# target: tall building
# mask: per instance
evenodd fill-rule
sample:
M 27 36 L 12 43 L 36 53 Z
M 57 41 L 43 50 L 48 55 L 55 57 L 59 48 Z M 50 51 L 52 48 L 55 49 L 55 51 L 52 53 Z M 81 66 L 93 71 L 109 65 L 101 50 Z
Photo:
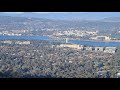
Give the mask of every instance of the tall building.
M 68 38 L 66 38 L 66 43 L 68 43 Z

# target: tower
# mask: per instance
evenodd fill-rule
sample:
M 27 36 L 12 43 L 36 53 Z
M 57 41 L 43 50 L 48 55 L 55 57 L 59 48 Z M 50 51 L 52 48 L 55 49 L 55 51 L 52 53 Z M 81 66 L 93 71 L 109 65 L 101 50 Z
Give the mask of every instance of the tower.
M 66 43 L 68 43 L 68 38 L 66 38 Z

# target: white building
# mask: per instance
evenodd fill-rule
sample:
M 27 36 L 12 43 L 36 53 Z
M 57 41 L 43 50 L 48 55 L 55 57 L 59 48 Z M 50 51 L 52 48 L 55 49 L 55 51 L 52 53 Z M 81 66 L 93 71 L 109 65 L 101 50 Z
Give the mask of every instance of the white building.
M 116 51 L 116 47 L 106 47 L 104 51 L 106 53 L 115 53 Z
M 95 51 L 104 51 L 104 47 L 95 47 L 95 49 L 94 47 Z
M 21 44 L 19 45 L 25 44 L 26 45 L 30 44 L 30 41 L 16 41 L 15 44 Z
M 8 44 L 12 44 L 12 41 L 6 40 L 8 41 L 3 41 L 3 43 Z
M 117 78 L 120 78 L 120 73 L 117 73 Z
M 85 47 L 85 50 L 90 51 L 94 50 L 93 49 L 93 47 Z
M 89 39 L 98 40 L 106 40 L 107 41 L 112 39 L 108 36 L 95 36 L 97 37 L 92 37 Z
M 58 46 L 56 47 L 62 47 L 66 48 L 64 47 L 69 48 L 78 49 L 82 49 L 84 47 L 76 44 L 61 44 Z

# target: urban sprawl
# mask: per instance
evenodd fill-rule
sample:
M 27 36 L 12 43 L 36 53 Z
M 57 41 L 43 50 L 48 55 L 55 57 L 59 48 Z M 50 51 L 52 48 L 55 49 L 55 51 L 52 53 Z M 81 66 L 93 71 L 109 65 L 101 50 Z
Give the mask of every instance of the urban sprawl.
M 120 24 L 119 22 L 103 21 L 94 21 L 84 20 L 86 21 L 72 20 L 67 21 L 65 20 L 53 20 L 41 18 L 36 18 L 18 17 L 4 16 L 0 16 L 0 38 L 4 37 L 5 38 L 0 40 L 0 78 L 14 78 L 12 77 L 19 78 L 64 78 L 119 78 L 120 76 L 120 47 L 118 46 L 111 47 L 109 46 L 101 47 L 103 46 L 93 46 L 78 44 L 70 43 L 69 40 L 76 40 L 104 42 L 120 42 Z M 47 36 L 53 39 L 54 40 L 36 40 L 12 39 L 6 40 L 5 37 L 7 36 L 23 37 L 26 36 Z M 66 40 L 66 42 L 61 42 L 58 40 Z

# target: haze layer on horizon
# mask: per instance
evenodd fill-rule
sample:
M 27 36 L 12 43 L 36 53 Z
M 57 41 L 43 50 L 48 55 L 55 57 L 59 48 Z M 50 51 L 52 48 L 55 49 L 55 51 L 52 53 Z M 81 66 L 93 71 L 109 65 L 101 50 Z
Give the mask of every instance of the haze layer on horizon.
M 76 19 L 89 20 L 98 20 L 110 17 L 120 17 L 120 12 L 0 12 L 0 14 L 5 14 L 9 16 L 17 16 L 15 15 L 20 16 L 25 17 L 23 16 L 28 17 L 26 16 L 30 17 L 28 16 L 32 17 L 36 17 L 39 18 L 37 17 L 41 18 L 56 19 L 69 19 L 67 20 L 71 19 L 75 19 L 78 20 Z

